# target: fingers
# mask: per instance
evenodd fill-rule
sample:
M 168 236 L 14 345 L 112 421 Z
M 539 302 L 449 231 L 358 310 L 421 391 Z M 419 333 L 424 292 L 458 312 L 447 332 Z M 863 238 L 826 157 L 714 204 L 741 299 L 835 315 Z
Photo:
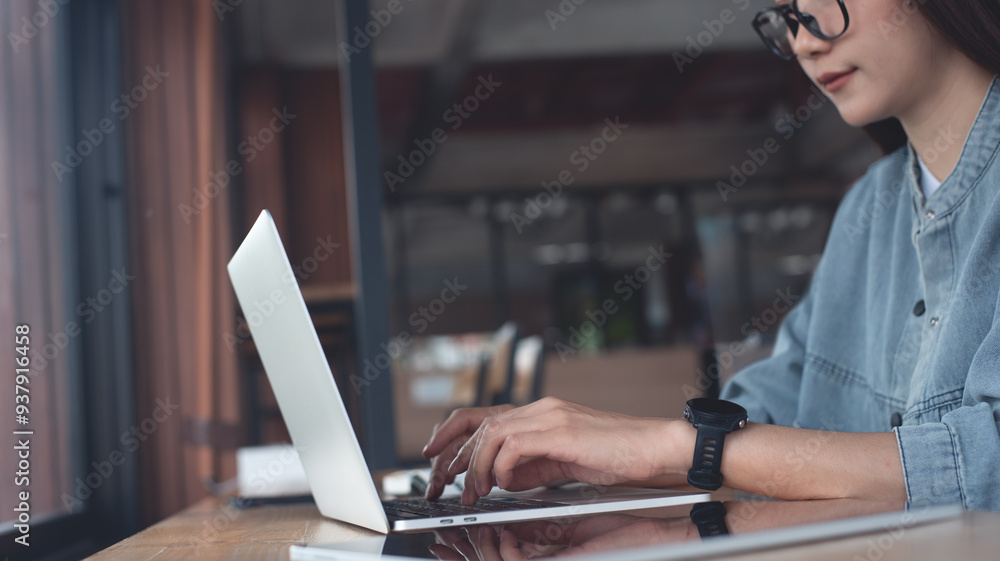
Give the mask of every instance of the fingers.
M 520 548 L 520 543 L 516 536 L 511 531 L 503 530 L 500 535 L 499 542 L 499 549 L 500 555 L 504 561 L 525 561 L 529 558 Z
M 538 463 L 536 469 L 545 471 L 536 471 L 535 476 L 554 474 L 553 463 L 573 463 L 576 459 L 570 452 L 573 448 L 572 436 L 561 430 L 542 431 L 517 433 L 507 436 L 492 462 L 492 473 L 499 487 L 506 489 L 515 481 L 515 471 L 522 459 L 543 458 L 550 461 Z M 531 482 L 529 471 L 519 483 L 523 485 Z M 566 475 L 561 474 L 549 480 L 550 481 Z
M 531 489 L 550 484 L 555 481 L 569 478 L 564 468 L 564 463 L 547 458 L 537 458 L 520 463 L 514 468 L 510 481 L 504 482 L 501 487 L 507 491 L 519 491 Z
M 444 529 L 434 530 L 435 539 L 436 543 L 451 548 L 460 540 L 465 539 L 464 534 L 459 528 L 450 528 L 448 529 Z
M 468 532 L 464 529 L 456 528 L 452 530 L 442 531 L 435 531 L 435 540 L 437 543 L 429 546 L 429 550 L 440 558 L 446 558 L 450 561 L 479 561 L 474 548 L 468 538 Z
M 463 539 L 455 543 L 454 547 L 463 557 L 465 561 L 480 561 L 475 549 L 471 543 L 467 538 L 463 538 Z
M 495 407 L 457 410 L 451 414 L 445 422 L 435 426 L 435 433 L 425 450 L 425 455 L 433 451 L 431 478 L 424 498 L 434 499 L 440 496 L 446 485 L 454 481 L 455 475 L 464 471 L 465 467 L 453 472 L 450 467 L 464 445 L 488 417 L 501 418 L 514 408 L 508 404 Z M 454 436 L 442 446 L 444 435 L 453 434 L 453 427 L 471 427 L 467 431 Z
M 422 455 L 426 458 L 432 458 L 438 455 L 455 439 L 463 434 L 473 432 L 485 418 L 479 409 L 459 409 L 452 412 L 444 422 L 435 426 L 434 432 L 422 451 Z
M 476 528 L 469 528 L 468 531 L 470 541 L 480 561 L 506 561 L 501 556 L 499 550 L 499 538 L 493 528 L 487 525 Z
M 432 459 L 430 476 L 427 489 L 425 493 L 425 498 L 430 499 L 435 499 L 439 497 L 446 486 L 454 481 L 455 475 L 448 472 L 448 467 L 452 462 L 460 449 L 472 434 L 470 433 L 464 435 L 460 438 L 453 440 L 443 452 Z
M 455 474 L 467 469 L 465 484 L 466 488 L 463 497 L 471 496 L 474 491 L 477 497 L 486 495 L 495 483 L 492 473 L 494 458 L 506 439 L 511 435 L 536 429 L 539 419 L 531 417 L 509 417 L 501 415 L 486 420 L 459 451 L 455 459 L 448 468 L 448 473 Z
M 522 490 L 534 488 L 554 480 L 565 478 L 567 474 L 563 468 L 565 459 L 550 445 L 553 431 L 540 431 L 538 432 L 518 432 L 509 435 L 499 443 L 499 448 L 494 452 L 492 447 L 484 451 L 481 456 L 477 455 L 473 464 L 468 469 L 465 486 L 462 497 L 463 504 L 472 505 L 482 496 L 488 494 L 494 484 L 505 490 Z M 484 474 L 484 468 L 489 469 L 488 473 Z
M 466 558 L 453 549 L 440 544 L 435 543 L 428 546 L 428 550 L 438 559 L 441 561 L 466 561 Z
M 433 434 L 421 454 L 426 458 L 433 458 L 439 454 L 456 438 L 466 433 L 471 433 L 475 431 L 485 418 L 502 413 L 513 408 L 510 404 L 492 407 L 478 408 L 467 408 L 454 410 L 442 424 L 436 426 Z
M 447 471 L 453 475 L 469 469 L 474 453 L 482 440 L 493 441 L 499 436 L 501 440 L 508 433 L 499 431 L 522 430 L 530 426 L 523 421 L 531 422 L 531 418 L 516 420 L 517 412 L 509 412 L 484 419 L 471 436 L 458 451 Z
M 508 441 L 516 443 L 521 434 L 547 430 L 554 434 L 567 435 L 566 427 L 571 426 L 573 421 L 573 413 L 563 406 L 563 402 L 556 400 L 546 399 L 524 407 L 505 412 L 484 420 L 477 430 L 459 451 L 447 472 L 453 475 L 467 470 L 462 500 L 464 504 L 471 505 L 481 496 L 487 495 L 497 481 L 494 471 L 494 462 L 501 449 L 507 446 Z M 546 456 L 543 446 L 541 454 L 517 456 L 510 470 L 521 460 Z M 506 488 L 505 484 L 511 482 L 511 477 L 502 481 L 501 487 Z
M 506 436 L 519 432 L 538 430 L 566 421 L 567 413 L 554 411 L 553 406 L 556 402 L 547 398 L 517 409 L 512 408 L 482 420 L 480 424 L 475 428 L 472 436 L 460 450 L 453 463 L 448 469 L 449 473 L 456 474 L 469 469 L 473 458 L 477 454 L 476 450 L 483 438 L 487 439 L 490 446 L 495 448 Z M 484 468 L 480 475 L 485 476 L 489 470 Z

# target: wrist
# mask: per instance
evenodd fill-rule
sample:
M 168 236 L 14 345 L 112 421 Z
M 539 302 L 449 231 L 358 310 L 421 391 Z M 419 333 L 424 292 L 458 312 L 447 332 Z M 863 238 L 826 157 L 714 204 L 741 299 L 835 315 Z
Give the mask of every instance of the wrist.
M 691 469 L 697 438 L 697 430 L 687 421 L 683 419 L 669 419 L 664 421 L 662 442 L 667 444 L 661 448 L 663 450 L 661 467 L 664 474 L 677 474 L 684 475 Z

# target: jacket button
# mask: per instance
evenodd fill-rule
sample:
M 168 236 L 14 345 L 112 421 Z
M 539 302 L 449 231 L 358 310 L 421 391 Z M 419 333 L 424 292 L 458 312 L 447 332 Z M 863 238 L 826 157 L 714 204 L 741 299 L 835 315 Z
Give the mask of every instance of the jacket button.
M 934 211 L 932 210 L 927 210 L 925 213 L 925 219 L 929 221 L 934 219 L 936 215 Z
M 918 317 L 922 316 L 926 312 L 926 308 L 924 300 L 921 300 L 916 303 L 913 310 L 913 314 Z
M 940 321 L 938 317 L 932 317 L 930 321 L 930 327 L 937 327 Z
M 902 415 L 898 412 L 894 412 L 891 417 L 890 423 L 893 428 L 902 426 Z

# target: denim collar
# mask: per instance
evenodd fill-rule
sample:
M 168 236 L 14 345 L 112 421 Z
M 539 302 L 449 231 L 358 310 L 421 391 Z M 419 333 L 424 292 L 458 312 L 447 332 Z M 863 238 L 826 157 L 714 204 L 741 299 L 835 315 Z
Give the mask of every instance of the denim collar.
M 979 111 L 962 149 L 959 159 L 955 167 L 929 199 L 925 200 L 919 181 L 920 171 L 916 153 L 911 143 L 907 143 L 907 161 L 906 180 L 910 188 L 914 213 L 918 214 L 913 226 L 913 237 L 929 220 L 937 220 L 951 213 L 969 194 L 978 184 L 989 163 L 995 158 L 1000 147 L 1000 76 L 995 76 L 980 107 Z M 928 218 L 928 211 L 933 211 L 933 218 Z

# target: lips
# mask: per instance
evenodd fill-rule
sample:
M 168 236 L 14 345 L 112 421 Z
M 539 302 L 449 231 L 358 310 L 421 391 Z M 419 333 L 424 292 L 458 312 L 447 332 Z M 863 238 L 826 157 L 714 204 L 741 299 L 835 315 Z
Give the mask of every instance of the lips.
M 823 86 L 827 91 L 832 92 L 836 91 L 843 87 L 857 69 L 855 68 L 850 70 L 835 72 L 826 72 L 817 77 L 817 82 Z

